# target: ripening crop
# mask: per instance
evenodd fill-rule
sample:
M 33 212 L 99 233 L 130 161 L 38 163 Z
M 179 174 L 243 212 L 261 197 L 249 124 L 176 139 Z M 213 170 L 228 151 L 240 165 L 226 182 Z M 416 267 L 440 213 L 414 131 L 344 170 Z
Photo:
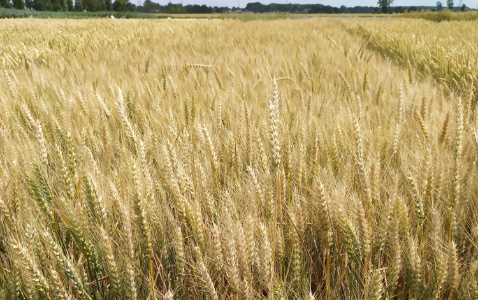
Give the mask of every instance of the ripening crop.
M 411 20 L 354 20 L 314 18 L 246 22 L 227 20 L 0 20 L 0 295 L 1 299 L 446 299 L 475 299 L 478 295 L 478 123 L 473 81 L 455 79 L 455 67 L 440 75 L 447 59 L 458 64 L 463 56 L 476 63 L 472 35 L 469 46 L 440 48 L 447 55 L 437 60 L 422 59 L 428 47 L 431 54 L 438 55 L 430 43 L 414 45 L 399 25 L 396 33 L 387 33 L 391 22 L 405 24 Z M 453 32 L 432 26 L 430 21 L 412 21 L 410 30 L 426 28 L 447 40 Z M 469 28 L 470 24 L 462 21 L 452 26 Z M 429 72 L 421 70 L 429 61 Z

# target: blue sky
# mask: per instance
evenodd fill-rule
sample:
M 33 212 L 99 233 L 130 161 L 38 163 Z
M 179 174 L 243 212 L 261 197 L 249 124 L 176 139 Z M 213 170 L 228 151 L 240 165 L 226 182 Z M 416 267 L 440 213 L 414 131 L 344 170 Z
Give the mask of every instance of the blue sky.
M 200 5 L 205 4 L 209 6 L 226 6 L 231 7 L 240 5 L 240 7 L 245 7 L 246 4 L 250 2 L 260 2 L 264 4 L 273 3 L 287 3 L 287 0 L 266 1 L 254 0 L 152 0 L 163 5 L 164 5 L 170 2 L 175 3 L 183 3 L 183 5 L 194 4 L 198 4 Z M 351 6 L 377 6 L 377 0 L 338 0 L 289 0 L 288 3 L 312 4 L 316 4 L 318 3 L 338 7 L 342 5 Z M 395 0 L 392 6 L 412 6 L 416 5 L 421 6 L 432 6 L 436 5 L 437 0 Z M 478 0 L 463 0 L 463 3 L 470 7 L 476 8 L 478 5 Z M 456 7 L 460 0 L 454 0 Z M 446 5 L 446 0 L 441 0 L 444 6 Z

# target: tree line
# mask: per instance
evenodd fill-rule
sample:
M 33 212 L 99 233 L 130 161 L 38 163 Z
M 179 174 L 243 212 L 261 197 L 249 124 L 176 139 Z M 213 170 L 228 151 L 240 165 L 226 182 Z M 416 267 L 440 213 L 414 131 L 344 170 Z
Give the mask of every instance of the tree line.
M 392 7 L 393 0 L 378 0 L 378 7 L 364 6 L 347 7 L 343 5 L 340 7 L 318 4 L 280 4 L 274 3 L 265 5 L 259 2 L 248 3 L 245 8 L 241 9 L 237 7 L 224 7 L 201 5 L 186 5 L 169 3 L 166 5 L 161 5 L 151 0 L 145 0 L 142 5 L 136 5 L 128 0 L 0 0 L 0 7 L 4 8 L 31 9 L 39 11 L 89 11 L 93 12 L 100 11 L 124 11 L 154 13 L 165 13 L 169 14 L 180 13 L 186 14 L 191 13 L 201 14 L 224 13 L 232 11 L 245 11 L 257 13 L 269 13 L 273 12 L 294 13 L 324 13 L 328 14 L 349 13 L 402 13 L 408 11 L 416 11 L 424 9 L 440 10 L 442 6 L 440 0 L 436 7 Z M 447 6 L 453 6 L 453 0 L 447 0 Z
M 452 0 L 447 0 L 446 2 L 446 6 L 447 6 L 449 10 L 454 10 L 454 1 Z M 443 9 L 443 5 L 441 1 L 437 1 L 436 6 L 437 11 L 441 11 Z M 458 8 L 462 11 L 465 11 L 469 8 L 464 4 L 463 3 L 461 7 Z
M 230 8 L 226 7 L 212 7 L 204 5 L 186 5 L 169 3 L 166 5 L 161 5 L 150 0 L 144 1 L 143 5 L 136 5 L 128 0 L 0 0 L 0 8 L 31 9 L 39 11 L 87 11 L 91 12 L 104 11 L 128 11 L 135 12 L 158 13 L 201 13 L 205 14 L 210 13 L 222 13 L 230 11 Z
M 94 12 L 99 11 L 127 11 L 128 9 L 127 5 L 130 1 L 126 0 L 109 0 L 75 0 L 73 3 L 73 0 L 0 0 L 0 7 L 4 8 L 29 9 L 39 11 L 90 11 Z
M 150 0 L 145 0 L 142 6 L 138 6 L 137 9 L 142 12 L 149 13 L 167 13 L 171 14 L 178 13 L 182 13 L 189 14 L 189 13 L 198 14 L 224 13 L 232 10 L 228 7 L 223 7 L 213 6 L 215 7 L 204 5 L 187 5 L 183 6 L 182 4 L 175 4 L 169 3 L 166 5 L 161 5 Z

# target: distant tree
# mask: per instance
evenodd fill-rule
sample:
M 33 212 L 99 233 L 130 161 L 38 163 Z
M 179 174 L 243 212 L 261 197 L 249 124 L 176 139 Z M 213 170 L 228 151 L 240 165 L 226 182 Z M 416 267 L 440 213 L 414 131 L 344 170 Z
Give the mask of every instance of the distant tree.
M 378 0 L 378 4 L 381 9 L 382 13 L 389 13 L 389 9 L 391 5 L 393 2 L 393 0 Z
M 59 11 L 63 9 L 61 2 L 61 0 L 51 0 L 51 2 L 50 9 L 54 11 Z M 64 0 L 63 3 L 64 5 Z
M 172 4 L 170 1 L 167 6 L 167 12 L 173 14 L 186 13 L 186 11 L 182 4 Z
M 399 6 L 401 7 L 395 7 L 394 12 L 399 13 L 404 13 L 405 7 Z
M 13 0 L 13 6 L 14 8 L 22 10 L 25 9 L 25 4 L 24 0 Z
M 437 11 L 441 11 L 443 8 L 442 2 L 441 1 L 437 1 L 436 3 Z
M 340 13 L 348 13 L 349 11 L 349 9 L 344 5 L 343 4 L 340 8 Z
M 155 6 L 153 2 L 150 0 L 145 0 L 143 4 L 143 12 L 144 12 L 148 13 L 153 12 Z
M 113 10 L 116 11 L 127 11 L 126 2 L 128 1 L 122 0 L 115 0 L 115 2 L 113 4 Z
M 454 9 L 453 8 L 454 3 L 453 0 L 447 0 L 447 5 L 450 10 Z
M 135 5 L 129 2 L 126 2 L 126 8 L 128 12 L 136 12 L 138 9 L 139 8 Z
M 245 9 L 248 11 L 252 11 L 256 13 L 259 12 L 264 9 L 263 5 L 259 2 L 255 2 L 253 3 L 249 3 L 247 4 Z
M 83 8 L 83 4 L 81 0 L 75 0 L 75 11 L 76 11 L 80 12 L 84 10 Z
M 335 13 L 334 8 L 330 6 L 326 6 L 325 9 L 325 13 L 330 14 L 331 14 Z
M 96 2 L 96 0 L 83 0 L 83 9 L 87 11 L 91 11 L 92 12 L 97 11 Z
M 9 0 L 0 0 L 0 7 L 5 8 L 11 8 L 12 6 L 12 5 Z
M 463 4 L 461 8 L 462 13 L 463 12 L 467 10 L 467 8 L 465 4 Z
M 44 11 L 51 10 L 51 4 L 49 0 L 33 0 L 32 3 L 32 8 L 35 10 L 40 11 Z
M 104 11 L 105 9 L 105 5 L 103 0 L 90 0 L 93 5 L 93 9 L 89 9 L 88 11 Z
M 67 9 L 68 11 L 72 11 L 74 10 L 73 1 L 74 0 L 68 0 L 66 1 Z

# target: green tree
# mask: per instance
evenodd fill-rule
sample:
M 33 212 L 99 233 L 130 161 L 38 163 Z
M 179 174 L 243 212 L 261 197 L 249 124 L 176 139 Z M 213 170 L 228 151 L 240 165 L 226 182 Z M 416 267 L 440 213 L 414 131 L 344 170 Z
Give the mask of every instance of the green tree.
M 381 9 L 382 13 L 389 13 L 389 9 L 391 5 L 393 2 L 393 0 L 378 0 L 378 4 Z
M 17 9 L 23 10 L 25 8 L 25 4 L 24 0 L 13 0 L 13 7 Z
M 126 2 L 128 1 L 122 0 L 115 0 L 115 2 L 113 4 L 113 10 L 116 11 L 127 11 Z
M 66 2 L 67 10 L 69 11 L 73 11 L 74 9 L 73 0 L 67 0 Z
M 97 11 L 96 4 L 96 0 L 83 0 L 83 9 L 87 11 L 91 11 L 92 12 Z
M 83 4 L 81 0 L 75 0 L 75 11 L 76 11 L 80 12 L 84 10 L 83 8 Z
M 128 12 L 137 12 L 138 10 L 138 6 L 137 6 L 130 2 L 126 2 L 126 8 Z
M 340 13 L 348 13 L 349 12 L 348 8 L 344 5 L 343 4 L 340 8 Z
M 463 12 L 467 10 L 467 8 L 465 4 L 463 4 L 461 8 L 462 13 Z
M 33 0 L 32 3 L 32 8 L 38 11 L 44 11 L 51 10 L 51 4 L 49 0 Z
M 61 0 L 51 0 L 51 10 L 55 11 L 59 11 L 62 10 Z
M 453 0 L 447 0 L 447 5 L 450 10 L 454 9 L 453 8 L 454 3 Z
M 12 6 L 9 0 L 0 0 L 0 7 L 5 8 L 11 8 Z
M 442 2 L 441 1 L 437 1 L 436 3 L 437 11 L 441 11 L 443 8 Z
M 96 11 L 105 11 L 106 9 L 106 5 L 104 1 L 105 0 L 94 0 L 96 3 Z
M 155 8 L 155 3 L 154 3 L 150 0 L 145 0 L 143 4 L 143 12 L 149 13 L 153 12 L 153 11 Z

